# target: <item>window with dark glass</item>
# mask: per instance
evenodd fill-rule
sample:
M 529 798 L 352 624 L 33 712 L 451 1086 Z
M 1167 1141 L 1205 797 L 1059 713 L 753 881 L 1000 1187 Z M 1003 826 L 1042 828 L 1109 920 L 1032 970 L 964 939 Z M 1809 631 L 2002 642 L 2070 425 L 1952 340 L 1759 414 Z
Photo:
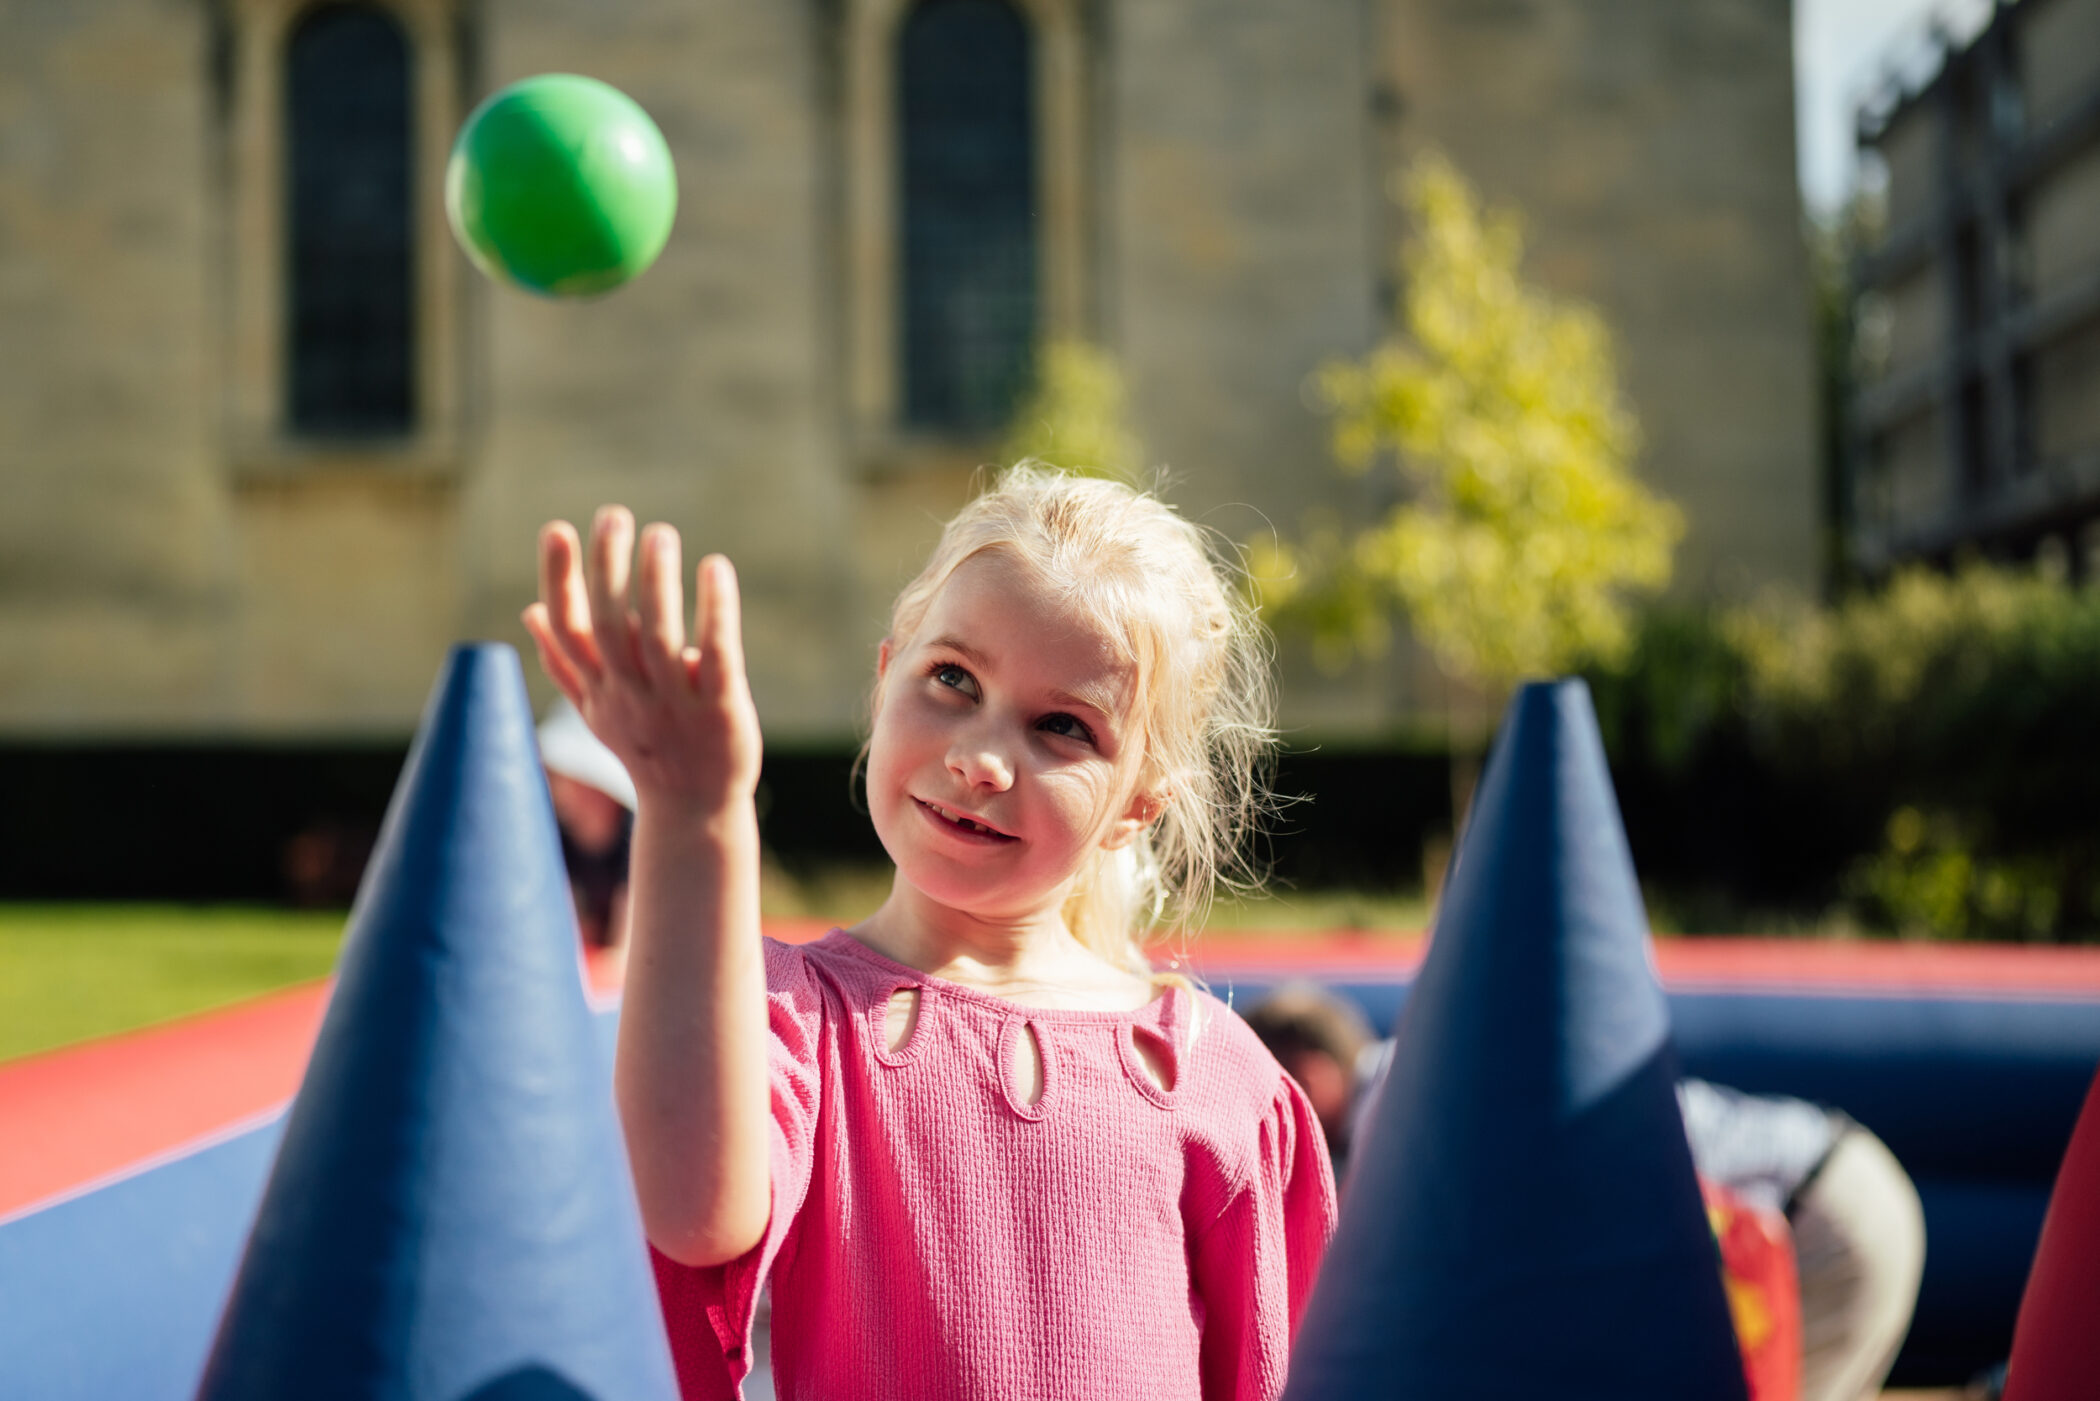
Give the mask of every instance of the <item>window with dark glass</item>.
M 286 61 L 288 248 L 288 424 L 296 435 L 320 437 L 385 437 L 411 432 L 414 423 L 413 278 L 411 223 L 411 58 L 407 37 L 395 17 L 373 4 L 330 4 L 308 11 L 291 35 Z
M 904 419 L 913 428 L 971 432 L 997 428 L 1008 419 L 1029 377 L 1038 311 L 1033 99 L 1028 30 L 1014 7 L 999 0 L 923 0 L 906 19 L 900 42 Z

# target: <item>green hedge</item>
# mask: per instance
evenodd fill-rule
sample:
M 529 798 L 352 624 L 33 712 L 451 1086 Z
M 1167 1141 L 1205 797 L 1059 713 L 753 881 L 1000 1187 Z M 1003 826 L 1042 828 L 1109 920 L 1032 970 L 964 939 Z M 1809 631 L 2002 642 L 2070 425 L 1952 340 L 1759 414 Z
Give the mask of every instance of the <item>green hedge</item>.
M 1922 936 L 2064 940 L 2100 935 L 2100 591 L 2029 572 L 1972 564 L 1950 574 L 1914 570 L 1830 608 L 1778 601 L 1742 609 L 1663 608 L 1649 614 L 1625 663 L 1591 678 L 1637 844 L 1657 847 L 1663 878 L 1747 883 L 1753 899 L 1842 902 L 1869 927 Z

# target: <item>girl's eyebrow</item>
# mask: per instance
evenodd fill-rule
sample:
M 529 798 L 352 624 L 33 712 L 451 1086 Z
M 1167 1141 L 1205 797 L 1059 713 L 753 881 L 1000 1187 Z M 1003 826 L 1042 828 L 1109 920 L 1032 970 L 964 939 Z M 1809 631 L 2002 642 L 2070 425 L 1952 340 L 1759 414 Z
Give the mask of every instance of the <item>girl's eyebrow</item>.
M 1110 707 L 1109 698 L 1104 695 L 1058 689 L 1049 694 L 1054 701 L 1095 712 L 1104 719 L 1112 719 L 1115 713 Z M 1088 692 L 1097 688 L 1087 688 Z
M 958 654 L 974 665 L 981 667 L 988 667 L 991 661 L 984 653 L 952 635 L 945 634 L 931 640 L 927 645 L 932 650 L 948 651 Z

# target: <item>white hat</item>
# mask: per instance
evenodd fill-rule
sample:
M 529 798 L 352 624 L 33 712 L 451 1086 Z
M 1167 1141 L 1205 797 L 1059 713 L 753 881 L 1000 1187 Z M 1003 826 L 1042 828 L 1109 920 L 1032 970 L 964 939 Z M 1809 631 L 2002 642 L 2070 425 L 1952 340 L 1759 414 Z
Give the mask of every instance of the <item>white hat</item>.
M 589 729 L 579 712 L 566 698 L 558 698 L 536 730 L 542 762 L 547 769 L 605 793 L 633 812 L 638 805 L 634 782 L 618 758 Z

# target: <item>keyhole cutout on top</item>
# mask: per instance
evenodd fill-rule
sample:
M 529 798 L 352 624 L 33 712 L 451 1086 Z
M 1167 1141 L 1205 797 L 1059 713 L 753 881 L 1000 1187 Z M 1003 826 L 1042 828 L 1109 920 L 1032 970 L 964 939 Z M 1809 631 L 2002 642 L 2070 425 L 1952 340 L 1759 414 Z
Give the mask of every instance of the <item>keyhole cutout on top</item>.
M 1015 1103 L 1031 1109 L 1041 1101 L 1045 1085 L 1042 1048 L 1033 1023 L 1022 1023 L 1013 1039 L 1010 1070 Z
M 1131 1027 L 1132 1044 L 1141 1065 L 1154 1087 L 1164 1092 L 1171 1092 L 1175 1084 L 1175 1065 L 1171 1050 L 1161 1038 L 1147 1029 Z
M 891 994 L 885 1009 L 885 1043 L 888 1053 L 893 1056 L 899 1054 L 910 1041 L 916 1029 L 921 1003 L 921 990 L 915 987 L 900 987 Z

